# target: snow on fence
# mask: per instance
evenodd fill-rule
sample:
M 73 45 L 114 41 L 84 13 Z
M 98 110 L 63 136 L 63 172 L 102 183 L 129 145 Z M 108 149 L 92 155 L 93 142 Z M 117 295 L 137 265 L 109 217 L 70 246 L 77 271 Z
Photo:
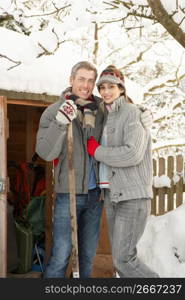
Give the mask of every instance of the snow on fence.
M 185 158 L 181 155 L 176 156 L 171 156 L 164 158 L 153 159 L 154 178 L 153 179 L 153 190 L 154 194 L 152 202 L 152 208 L 151 213 L 155 215 L 161 215 L 169 211 L 174 209 L 180 205 L 185 201 Z

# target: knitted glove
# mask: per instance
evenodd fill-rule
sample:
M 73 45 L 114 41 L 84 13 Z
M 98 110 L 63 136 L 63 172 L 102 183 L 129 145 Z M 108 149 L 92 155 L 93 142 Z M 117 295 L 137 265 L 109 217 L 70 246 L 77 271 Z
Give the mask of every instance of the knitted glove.
M 90 156 L 94 156 L 94 154 L 96 150 L 100 145 L 92 135 L 89 140 L 88 138 L 87 145 L 87 152 L 88 152 Z
M 151 111 L 147 109 L 148 110 L 143 111 L 141 114 L 141 121 L 143 125 L 146 129 L 148 129 L 152 126 L 153 122 L 153 116 Z
M 59 123 L 67 125 L 68 124 L 74 119 L 77 117 L 77 108 L 73 101 L 71 100 L 66 100 L 60 107 L 57 113 L 56 118 L 56 119 Z

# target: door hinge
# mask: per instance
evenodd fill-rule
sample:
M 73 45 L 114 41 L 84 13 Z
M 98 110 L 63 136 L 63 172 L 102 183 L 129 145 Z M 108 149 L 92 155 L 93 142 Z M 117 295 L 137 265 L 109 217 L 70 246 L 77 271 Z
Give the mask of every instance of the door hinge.
M 6 189 L 6 180 L 2 178 L 0 178 L 0 193 L 4 193 Z

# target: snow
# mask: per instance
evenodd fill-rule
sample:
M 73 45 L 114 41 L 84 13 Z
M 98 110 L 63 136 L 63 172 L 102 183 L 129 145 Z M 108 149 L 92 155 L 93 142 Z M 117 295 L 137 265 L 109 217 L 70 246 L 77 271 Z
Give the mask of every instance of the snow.
M 82 60 L 81 53 L 77 51 L 74 52 L 74 46 L 72 43 L 66 44 L 62 46 L 62 52 L 59 51 L 54 55 L 37 58 L 42 52 L 42 50 L 38 43 L 38 42 L 51 53 L 55 49 L 57 41 L 55 35 L 48 29 L 41 32 L 33 33 L 30 38 L 19 33 L 0 27 L 0 39 L 4 41 L 0 45 L 0 54 L 6 55 L 8 57 L 12 60 L 17 62 L 21 62 L 20 68 L 13 68 L 15 64 L 7 59 L 1 60 L 0 78 L 1 76 L 0 89 L 4 89 L 18 91 L 24 91 L 36 93 L 45 93 L 49 95 L 60 95 L 61 91 L 66 88 L 69 83 L 70 70 L 75 63 Z M 135 100 L 136 103 L 142 103 L 143 95 L 142 87 L 137 83 L 126 78 L 126 86 L 128 95 Z M 13 52 L 12 49 L 12 45 L 17 45 Z M 98 94 L 96 88 L 94 93 Z M 12 68 L 11 72 L 7 68 Z M 87 56 L 82 58 L 86 60 Z M 53 72 L 54 76 L 50 76 Z M 60 60 L 61 64 L 58 63 Z
M 150 215 L 148 218 L 144 233 L 140 240 L 138 244 L 138 256 L 150 267 L 159 274 L 160 277 L 173 278 L 177 277 L 181 278 L 185 277 L 185 228 L 184 224 L 185 216 L 185 203 L 184 203 L 174 210 L 159 216 Z
M 170 146 L 168 153 L 177 145 L 185 146 L 185 119 L 184 108 L 185 76 L 184 72 L 185 54 L 181 46 L 175 41 L 171 39 L 165 41 L 161 39 L 163 29 L 159 26 L 152 32 L 154 24 L 147 25 L 147 32 L 143 32 L 143 36 L 138 41 L 138 30 L 125 32 L 122 28 L 113 23 L 106 26 L 102 25 L 104 21 L 108 21 L 125 17 L 127 13 L 121 5 L 119 11 L 108 9 L 104 10 L 106 5 L 104 0 L 77 1 L 71 0 L 64 3 L 72 5 L 71 11 L 65 15 L 65 23 L 49 18 L 49 24 L 44 30 L 40 30 L 40 21 L 36 18 L 22 18 L 22 22 L 28 27 L 33 25 L 33 30 L 29 36 L 0 27 L 0 89 L 37 93 L 45 93 L 49 95 L 60 95 L 61 91 L 68 86 L 71 67 L 79 61 L 88 60 L 95 64 L 92 53 L 94 28 L 91 22 L 95 21 L 103 27 L 98 36 L 101 43 L 98 50 L 97 67 L 99 72 L 110 63 L 122 67 L 125 73 L 130 74 L 130 79 L 125 74 L 125 81 L 127 93 L 136 103 L 143 103 L 143 99 L 154 114 L 154 124 L 152 130 L 152 134 L 155 139 L 153 147 L 157 154 L 158 149 Z M 144 233 L 138 245 L 138 253 L 143 260 L 163 277 L 185 277 L 185 203 L 173 211 L 161 216 L 150 216 Z M 19 20 L 20 11 L 15 11 L 12 0 L 1 0 L 0 11 L 3 10 L 13 14 Z M 164 174 L 154 177 L 153 186 L 158 187 L 170 187 L 171 179 Z M 162 4 L 169 13 L 176 9 L 176 1 L 163 0 Z M 156 63 L 166 65 L 165 73 L 158 77 L 152 73 L 155 68 Z M 141 62 L 132 65 L 141 52 L 141 40 L 144 53 Z M 173 173 L 173 183 L 177 183 L 184 174 Z M 134 5 L 147 4 L 147 0 L 133 0 Z M 174 86 L 174 79 L 184 78 L 178 86 Z M 182 20 L 182 16 L 180 12 L 173 17 L 177 20 Z M 16 1 L 22 10 L 24 1 Z M 184 8 L 184 0 L 178 0 L 179 5 Z M 93 14 L 87 14 L 86 8 L 94 12 Z M 31 15 L 28 9 L 24 12 L 27 16 Z M 60 7 L 60 1 L 55 1 L 56 6 Z M 36 4 L 35 9 L 31 13 L 37 15 Z M 181 28 L 185 28 L 184 20 Z M 144 51 L 148 47 L 151 51 Z M 168 89 L 164 86 L 168 82 Z M 98 94 L 96 87 L 94 94 Z M 173 121 L 169 118 L 174 115 Z M 166 131 L 160 130 L 162 126 Z M 175 149 L 176 155 L 179 150 Z
M 0 27 L 0 39 L 4 42 L 0 44 L 0 54 L 5 55 L 14 61 L 21 62 L 20 68 L 12 68 L 10 73 L 9 68 L 13 67 L 16 64 L 4 58 L 1 63 L 0 75 L 1 79 L 0 84 L 0 88 L 3 89 L 18 91 L 23 91 L 37 93 L 46 93 L 50 95 L 60 95 L 62 89 L 68 85 L 69 72 L 73 64 L 76 60 L 73 54 L 73 48 L 63 47 L 62 58 L 57 52 L 56 56 L 44 56 L 39 59 L 36 57 L 42 52 L 36 41 L 36 33 L 33 38 L 33 39 L 16 32 Z M 53 39 L 48 39 L 48 35 L 42 34 L 41 44 L 42 42 L 49 52 L 53 47 Z M 58 61 L 62 61 L 61 67 L 59 67 Z M 13 52 L 12 49 L 12 45 L 16 45 Z M 53 72 L 54 76 L 50 76 Z
M 31 42 L 30 43 L 30 38 L 19 33 L 8 30 L 6 28 L 0 27 L 0 36 L 2 43 L 1 41 L 0 48 L 0 54 L 3 54 L 11 58 L 12 60 L 19 61 L 26 65 L 28 64 L 32 64 L 33 60 L 35 59 L 37 54 L 39 53 L 39 49 L 37 45 Z M 1 63 L 1 70 L 3 69 L 2 62 Z M 12 48 L 16 47 L 15 48 L 12 52 Z
M 170 188 L 171 186 L 171 181 L 169 177 L 165 175 L 160 175 L 162 176 L 154 176 L 153 179 L 153 186 L 157 188 L 166 187 Z
M 173 179 L 174 184 L 178 183 L 181 178 L 182 177 L 178 174 L 174 174 Z

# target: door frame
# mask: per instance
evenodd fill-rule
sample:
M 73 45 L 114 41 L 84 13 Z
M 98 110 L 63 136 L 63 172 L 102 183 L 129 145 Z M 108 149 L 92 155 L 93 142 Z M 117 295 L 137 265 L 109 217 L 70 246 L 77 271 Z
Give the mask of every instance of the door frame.
M 4 96 L 0 96 L 0 277 L 3 278 L 7 277 L 7 193 L 8 187 L 7 189 L 8 184 L 7 175 L 7 141 L 8 133 L 7 106 L 7 98 Z

